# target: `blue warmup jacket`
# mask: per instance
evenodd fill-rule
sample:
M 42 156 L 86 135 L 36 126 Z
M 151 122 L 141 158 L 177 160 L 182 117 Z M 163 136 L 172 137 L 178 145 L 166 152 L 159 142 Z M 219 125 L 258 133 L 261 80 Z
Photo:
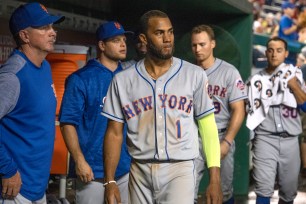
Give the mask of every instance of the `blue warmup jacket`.
M 104 178 L 103 151 L 103 144 L 108 122 L 107 118 L 101 115 L 101 113 L 108 89 L 114 75 L 123 69 L 120 64 L 114 72 L 112 72 L 95 59 L 92 59 L 82 68 L 73 73 L 67 78 L 65 86 L 65 92 L 62 101 L 59 117 L 59 121 L 62 123 L 67 123 L 75 125 L 77 132 L 80 146 L 86 160 L 91 167 L 93 171 L 95 178 Z M 126 129 L 125 127 L 124 136 L 124 140 L 122 148 L 120 160 L 115 174 L 116 178 L 120 177 L 129 172 L 131 159 L 128 153 L 126 143 Z
M 0 162 L 0 175 L 4 178 L 9 178 L 15 174 L 17 170 L 20 172 L 22 183 L 20 194 L 31 201 L 35 201 L 42 198 L 47 187 L 49 177 L 54 144 L 55 132 L 55 122 L 56 100 L 50 66 L 45 59 L 40 67 L 36 67 L 24 54 L 15 49 L 7 62 L 0 68 Z

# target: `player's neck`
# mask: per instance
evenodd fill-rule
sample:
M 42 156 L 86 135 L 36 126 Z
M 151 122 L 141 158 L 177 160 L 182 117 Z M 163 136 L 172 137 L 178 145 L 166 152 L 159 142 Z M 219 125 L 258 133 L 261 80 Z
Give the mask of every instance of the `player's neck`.
M 151 77 L 151 78 L 155 80 L 157 79 L 169 70 L 173 63 L 173 58 L 168 59 L 164 60 L 156 60 L 153 58 L 145 58 L 144 62 L 145 68 L 148 73 Z
M 268 66 L 265 70 L 268 74 L 272 74 L 276 69 L 277 67 L 272 66 Z
M 38 67 L 40 67 L 43 61 L 47 55 L 48 54 L 47 52 L 43 52 L 40 50 L 35 49 L 31 49 L 29 46 L 25 45 L 26 46 L 21 46 L 19 49 L 20 52 L 24 53 L 25 56 L 26 54 L 26 56 L 32 63 Z
M 98 59 L 102 65 L 103 65 L 108 69 L 113 72 L 117 69 L 118 65 L 118 61 L 115 61 L 110 59 L 106 57 L 101 55 Z
M 216 58 L 212 56 L 206 59 L 207 60 L 199 61 L 197 63 L 197 65 L 201 67 L 205 70 L 206 70 L 213 66 L 216 59 Z

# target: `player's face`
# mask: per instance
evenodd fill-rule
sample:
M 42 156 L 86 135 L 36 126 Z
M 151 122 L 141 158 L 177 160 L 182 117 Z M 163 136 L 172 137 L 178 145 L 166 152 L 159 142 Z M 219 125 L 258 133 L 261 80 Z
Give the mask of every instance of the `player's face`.
M 147 52 L 147 48 L 145 44 L 143 42 L 139 41 L 138 41 L 135 46 L 136 48 L 137 55 L 141 57 L 142 58 L 144 58 Z
M 157 17 L 149 19 L 148 25 L 148 29 L 146 35 L 147 36 L 143 36 L 143 41 L 147 46 L 147 54 L 148 54 L 158 59 L 169 59 L 173 56 L 174 48 L 174 39 L 173 28 L 169 18 L 164 18 Z
M 21 31 L 23 36 L 22 38 L 30 47 L 31 48 L 43 53 L 48 53 L 54 50 L 54 44 L 56 40 L 56 33 L 54 29 L 53 28 L 52 23 L 48 25 L 34 28 L 30 27 L 26 29 Z
M 213 50 L 215 47 L 215 41 L 210 39 L 210 38 L 206 32 L 202 32 L 200 33 L 196 33 L 192 34 L 191 39 L 191 41 L 192 51 L 197 61 L 198 62 L 202 62 L 213 57 Z
M 266 54 L 268 62 L 268 66 L 274 69 L 278 67 L 281 63 L 283 63 L 285 59 L 288 55 L 288 51 L 286 49 L 285 51 L 285 46 L 283 42 L 281 41 L 273 41 L 273 40 L 269 42 L 266 52 Z
M 116 36 L 101 42 L 102 43 L 102 47 L 101 48 L 103 52 L 104 56 L 114 61 L 117 61 L 125 59 L 126 57 L 127 50 L 126 45 L 126 36 L 124 35 L 120 35 Z

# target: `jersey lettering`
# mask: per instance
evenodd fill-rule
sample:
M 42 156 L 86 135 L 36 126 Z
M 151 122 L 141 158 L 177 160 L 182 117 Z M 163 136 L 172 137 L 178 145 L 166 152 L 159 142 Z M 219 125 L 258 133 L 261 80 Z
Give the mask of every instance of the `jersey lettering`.
M 213 95 L 218 96 L 223 98 L 226 97 L 227 89 L 226 87 L 221 87 L 217 85 L 208 85 L 208 93 L 211 97 Z
M 215 110 L 214 112 L 215 114 L 219 114 L 221 110 L 221 104 L 219 102 L 215 101 L 213 102 Z
M 289 118 L 289 117 L 293 118 L 297 118 L 297 110 L 294 108 L 289 107 L 285 106 L 283 106 L 282 111 L 283 109 L 282 114 L 285 118 Z
M 172 110 L 173 109 L 176 107 L 177 103 L 177 97 L 174 95 L 172 95 L 169 100 L 169 106 Z
M 162 94 L 164 95 L 160 94 L 159 97 L 162 102 L 162 104 L 161 108 L 166 108 L 166 106 L 165 102 L 167 98 L 167 94 Z
M 133 103 L 132 101 L 133 107 L 137 115 L 142 112 L 141 111 L 141 110 L 138 106 L 138 101 L 134 101 Z
M 223 86 L 220 94 L 220 97 L 225 97 L 225 95 L 227 91 L 228 90 L 224 87 Z
M 135 115 L 132 110 L 129 106 L 130 105 L 126 105 L 126 106 L 122 108 L 124 114 L 126 115 L 127 119 L 129 119 L 135 116 Z
M 181 136 L 181 129 L 180 120 L 177 120 L 176 122 L 177 134 L 177 138 L 179 138 L 180 140 Z
M 213 95 L 218 95 L 218 94 L 220 87 L 216 85 L 215 84 L 213 91 Z
M 193 100 L 189 100 L 189 104 L 187 98 L 188 97 L 182 96 L 179 97 L 175 95 L 171 95 L 169 99 L 167 94 L 161 94 L 157 96 L 162 105 L 161 104 L 160 108 L 167 108 L 167 106 L 172 109 L 176 108 L 189 114 L 191 112 L 193 105 Z M 144 111 L 145 112 L 153 109 L 152 98 L 152 96 L 146 96 L 148 97 L 141 98 L 136 100 L 132 102 L 132 105 L 128 104 L 122 107 L 122 110 L 127 120 L 128 120 L 134 117 Z
M 181 95 L 178 109 L 180 110 L 184 110 L 185 105 L 187 101 L 187 98 L 182 96 Z
M 139 102 L 143 105 L 144 111 L 147 111 L 148 109 L 151 110 L 152 108 L 152 96 L 147 96 L 149 97 L 145 97 L 141 99 L 139 99 Z

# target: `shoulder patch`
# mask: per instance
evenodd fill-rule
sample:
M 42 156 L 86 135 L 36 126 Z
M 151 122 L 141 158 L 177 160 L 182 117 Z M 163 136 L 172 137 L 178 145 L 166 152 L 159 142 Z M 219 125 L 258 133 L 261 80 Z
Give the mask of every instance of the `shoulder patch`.
M 242 79 L 240 78 L 236 80 L 236 84 L 235 82 L 237 88 L 241 90 L 244 90 L 245 86 L 245 85 Z

